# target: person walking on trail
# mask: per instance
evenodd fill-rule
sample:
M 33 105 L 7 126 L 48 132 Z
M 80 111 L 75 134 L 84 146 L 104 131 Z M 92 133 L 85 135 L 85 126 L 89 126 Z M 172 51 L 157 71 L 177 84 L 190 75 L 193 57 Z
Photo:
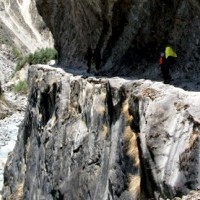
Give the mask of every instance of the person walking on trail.
M 168 46 L 165 48 L 165 52 L 162 52 L 160 55 L 159 66 L 160 64 L 161 71 L 164 81 L 164 83 L 169 83 L 171 80 L 170 71 L 170 67 L 172 64 L 174 60 L 177 56 L 177 55 L 174 51 L 170 46 Z
M 167 63 L 167 59 L 165 58 L 165 54 L 163 51 L 160 55 L 160 58 L 159 63 L 161 71 L 164 81 L 164 83 L 169 83 L 169 82 L 171 79 L 171 77 L 169 73 L 169 65 Z
M 88 47 L 86 54 L 84 58 L 87 62 L 87 73 L 90 73 L 91 67 L 94 57 L 94 49 L 93 49 L 90 47 Z

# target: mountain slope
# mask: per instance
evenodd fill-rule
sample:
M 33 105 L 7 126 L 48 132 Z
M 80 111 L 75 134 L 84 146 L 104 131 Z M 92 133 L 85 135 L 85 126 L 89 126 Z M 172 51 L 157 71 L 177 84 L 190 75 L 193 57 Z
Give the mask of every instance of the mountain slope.
M 14 43 L 16 47 L 20 48 L 28 52 L 33 52 L 39 48 L 52 46 L 53 42 L 52 37 L 41 17 L 39 15 L 36 8 L 35 1 L 33 0 L 17 0 L 15 1 L 11 0 L 5 1 L 1 0 L 0 3 L 1 7 L 0 14 L 0 19 L 1 29 L 0 33 L 1 43 L 6 44 L 12 45 Z

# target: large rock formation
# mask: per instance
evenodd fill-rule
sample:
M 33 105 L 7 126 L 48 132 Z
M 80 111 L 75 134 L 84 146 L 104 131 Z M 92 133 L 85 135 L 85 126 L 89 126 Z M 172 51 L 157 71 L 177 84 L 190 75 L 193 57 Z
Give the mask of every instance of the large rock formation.
M 53 46 L 53 41 L 52 36 L 49 30 L 39 14 L 36 7 L 35 0 L 0 0 L 0 51 L 1 49 L 1 44 L 8 45 L 12 46 L 16 50 L 22 49 L 22 51 L 33 52 L 39 48 L 43 48 Z
M 87 78 L 66 73 L 60 69 L 52 68 L 45 66 L 33 66 L 29 72 L 29 77 L 31 89 L 24 121 L 20 129 L 16 146 L 9 158 L 5 169 L 3 199 L 12 199 L 37 200 L 46 199 L 50 200 L 63 199 L 77 200 L 81 199 L 112 200 L 149 199 L 170 198 L 187 194 L 190 190 L 199 188 L 200 184 L 199 171 L 199 164 L 200 106 L 200 93 L 188 92 L 162 83 L 142 80 L 128 80 L 117 78 L 105 79 Z
M 158 62 L 159 52 L 165 47 L 166 43 L 170 43 L 176 49 L 178 56 L 179 68 L 195 71 L 199 71 L 200 55 L 200 42 L 199 38 L 200 32 L 200 4 L 199 0 L 164 0 L 118 0 L 114 1 L 108 0 L 74 0 L 70 1 L 64 0 L 36 0 L 37 5 L 39 12 L 52 32 L 55 40 L 55 46 L 59 53 L 59 62 L 66 66 L 71 66 L 75 67 L 83 65 L 84 61 L 83 59 L 88 47 L 90 46 L 100 51 L 102 59 L 102 68 L 107 70 L 113 68 L 111 73 L 128 73 L 133 72 L 133 68 L 151 65 Z

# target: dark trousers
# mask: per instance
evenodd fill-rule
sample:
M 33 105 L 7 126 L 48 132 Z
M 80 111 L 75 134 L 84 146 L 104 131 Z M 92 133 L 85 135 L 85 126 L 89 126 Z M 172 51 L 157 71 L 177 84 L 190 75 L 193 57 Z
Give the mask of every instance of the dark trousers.
M 170 73 L 169 70 L 169 64 L 166 63 L 166 64 L 161 65 L 161 70 L 164 81 L 164 83 L 169 83 L 171 79 Z

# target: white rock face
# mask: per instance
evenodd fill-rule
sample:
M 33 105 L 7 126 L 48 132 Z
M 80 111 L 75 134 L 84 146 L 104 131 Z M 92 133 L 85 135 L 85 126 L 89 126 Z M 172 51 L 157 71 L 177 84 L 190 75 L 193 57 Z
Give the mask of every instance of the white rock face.
M 8 33 L 9 37 L 8 39 L 15 43 L 16 46 L 25 49 L 29 52 L 33 52 L 40 48 L 51 47 L 53 47 L 53 41 L 51 33 L 49 32 L 40 16 L 37 12 L 36 6 L 35 4 L 35 0 L 21 0 L 11 1 L 13 0 L 3 1 L 1 0 L 0 3 L 2 8 L 0 11 L 0 23 L 5 27 L 4 30 L 6 32 L 2 33 L 3 36 Z
M 3 191 L 4 198 L 11 197 L 26 199 L 47 199 L 52 200 L 57 198 L 84 199 L 88 198 L 97 200 L 108 199 L 116 200 L 145 199 L 151 198 L 155 199 L 166 198 L 171 199 L 176 196 L 181 196 L 199 188 L 200 183 L 199 170 L 200 166 L 199 159 L 200 107 L 200 92 L 188 92 L 160 82 L 154 82 L 147 80 L 136 80 L 117 78 L 101 78 L 74 76 L 59 69 L 40 65 L 30 68 L 29 75 L 31 90 L 24 121 L 19 133 L 17 143 L 13 152 L 9 157 L 5 170 L 5 183 Z
M 8 45 L 4 44 L 0 44 L 0 80 L 1 84 L 3 84 L 7 82 L 13 74 L 15 70 L 16 65 L 13 60 L 13 55 L 11 55 L 12 47 L 11 47 Z
M 186 191 L 186 193 L 191 189 L 199 188 L 200 184 L 199 175 L 200 162 L 199 161 L 199 149 L 200 117 L 200 93 L 194 92 L 186 92 L 180 89 L 168 86 L 149 83 L 139 93 L 144 101 L 139 101 L 140 131 L 139 136 L 141 143 L 141 147 L 143 163 L 150 168 L 149 177 L 156 182 L 160 192 L 166 195 L 166 197 L 172 197 L 180 192 Z

